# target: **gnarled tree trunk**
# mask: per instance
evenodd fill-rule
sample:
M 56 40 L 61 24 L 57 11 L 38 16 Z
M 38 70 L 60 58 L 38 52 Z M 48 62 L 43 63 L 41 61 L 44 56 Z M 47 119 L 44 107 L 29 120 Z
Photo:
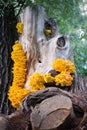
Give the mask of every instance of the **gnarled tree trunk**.
M 19 40 L 23 45 L 24 50 L 27 56 L 28 62 L 28 70 L 27 79 L 29 79 L 29 77 L 32 73 L 37 71 L 38 72 L 47 73 L 51 70 L 53 69 L 51 65 L 54 59 L 59 58 L 61 58 L 73 60 L 72 48 L 69 39 L 69 37 L 65 35 L 61 35 L 58 30 L 57 24 L 56 23 L 53 19 L 48 17 L 45 12 L 43 7 L 37 6 L 33 7 L 27 7 L 21 15 L 20 13 L 19 19 L 24 25 L 24 30 L 23 34 L 19 36 Z M 46 29 L 50 29 L 51 30 L 51 34 L 46 35 L 44 32 Z M 25 87 L 29 88 L 29 87 L 26 80 L 26 82 Z

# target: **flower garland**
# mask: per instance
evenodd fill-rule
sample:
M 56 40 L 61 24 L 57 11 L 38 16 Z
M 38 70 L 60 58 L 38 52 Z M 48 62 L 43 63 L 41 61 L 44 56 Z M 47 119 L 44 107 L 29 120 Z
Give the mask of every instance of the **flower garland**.
M 63 71 L 61 73 L 56 76 L 55 77 L 55 84 L 58 85 L 56 86 L 61 85 L 61 87 L 66 86 L 71 86 L 73 79 L 73 78 L 70 74 L 69 72 Z
M 70 75 L 75 73 L 75 66 L 70 60 L 66 60 L 59 58 L 54 60 L 52 65 L 54 69 L 58 72 L 60 73 L 54 77 L 53 77 L 48 73 L 49 74 L 44 74 L 37 72 L 34 73 L 29 79 L 29 85 L 32 92 L 34 92 L 41 89 L 45 88 L 45 83 L 55 83 L 56 86 L 62 86 L 60 87 L 70 86 L 72 85 L 73 77 L 73 75 Z
M 57 59 L 55 59 L 52 64 L 53 68 L 57 71 L 60 72 L 64 71 L 68 71 L 70 73 L 75 73 L 75 66 L 70 60 L 66 60 L 59 58 Z
M 29 79 L 29 83 L 30 89 L 32 92 L 36 92 L 38 90 L 44 89 L 45 87 L 44 83 L 45 84 L 46 83 L 50 83 L 54 82 L 54 77 L 53 77 L 49 74 L 43 74 L 39 72 L 35 72 Z
M 24 88 L 24 86 L 26 79 L 26 75 L 27 71 L 26 67 L 27 69 L 26 63 L 27 59 L 24 53 L 22 46 L 22 44 L 19 44 L 19 43 L 17 40 L 13 46 L 13 50 L 11 54 L 11 57 L 14 62 L 14 65 L 12 69 L 13 76 L 13 80 L 12 85 L 9 90 L 8 95 L 8 97 L 11 102 L 13 107 L 18 108 L 20 104 L 22 99 L 28 94 L 30 93 L 30 91 Z

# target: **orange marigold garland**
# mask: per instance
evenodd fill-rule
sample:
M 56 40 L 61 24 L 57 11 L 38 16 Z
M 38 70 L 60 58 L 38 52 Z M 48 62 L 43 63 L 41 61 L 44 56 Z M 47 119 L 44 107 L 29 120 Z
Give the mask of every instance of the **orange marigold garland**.
M 11 54 L 11 57 L 14 62 L 14 65 L 12 69 L 13 76 L 13 80 L 12 85 L 9 90 L 8 95 L 8 97 L 11 102 L 13 107 L 18 108 L 20 104 L 22 99 L 28 94 L 30 93 L 30 91 L 24 88 L 25 81 L 26 79 L 27 67 L 26 65 L 27 59 L 24 53 L 22 46 L 22 44 L 21 44 L 17 41 L 16 40 L 14 47 L 13 45 L 13 50 Z

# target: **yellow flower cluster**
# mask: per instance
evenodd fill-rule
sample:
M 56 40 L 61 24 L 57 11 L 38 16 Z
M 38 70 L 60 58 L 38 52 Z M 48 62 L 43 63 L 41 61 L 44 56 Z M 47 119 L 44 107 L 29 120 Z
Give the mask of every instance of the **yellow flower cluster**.
M 73 79 L 74 78 L 70 75 L 75 73 L 75 66 L 70 60 L 66 60 L 62 59 L 58 58 L 60 59 L 56 59 L 54 60 L 52 65 L 57 72 L 59 72 L 61 73 L 56 76 L 55 77 L 55 81 L 56 85 L 67 86 L 71 86 Z
M 56 76 L 55 77 L 55 82 L 58 87 L 58 85 L 65 86 L 71 86 L 73 79 L 74 78 L 70 75 L 71 74 L 65 71 L 62 71 L 61 73 Z
M 45 84 L 46 83 L 50 83 L 54 82 L 54 77 L 51 76 L 49 72 L 48 74 L 43 74 Z
M 22 46 L 22 44 L 21 44 L 17 41 L 16 40 L 14 47 L 13 45 L 13 50 L 11 54 L 11 57 L 14 62 L 14 65 L 12 69 L 13 75 L 13 81 L 12 85 L 9 90 L 8 95 L 8 97 L 11 102 L 13 106 L 13 107 L 18 108 L 20 104 L 22 99 L 28 94 L 30 93 L 29 90 L 28 90 L 24 88 L 23 88 L 25 83 L 27 70 L 26 68 L 28 67 L 26 65 L 27 59 L 24 53 Z
M 13 84 L 10 88 L 8 95 L 9 99 L 10 100 L 12 105 L 14 108 L 18 108 L 19 107 L 21 102 L 24 98 L 24 97 L 30 93 L 29 90 L 28 90 L 24 88 L 19 87 L 17 84 L 17 86 L 13 86 Z
M 16 26 L 18 32 L 22 34 L 23 32 L 24 27 L 23 23 L 19 22 L 18 22 Z
M 41 89 L 45 88 L 45 83 L 55 83 L 57 87 L 58 86 L 60 85 L 63 86 L 71 86 L 73 80 L 73 76 L 72 78 L 71 74 L 75 73 L 75 67 L 73 63 L 69 60 L 60 59 L 56 59 L 55 61 L 54 59 L 52 66 L 53 64 L 54 69 L 59 72 L 60 72 L 59 74 L 54 77 L 53 77 L 48 73 L 49 74 L 44 74 L 37 72 L 36 72 L 30 77 L 29 81 L 29 85 L 32 92 L 34 92 Z
M 66 60 L 58 58 L 59 59 L 56 59 L 54 60 L 52 65 L 55 70 L 59 72 L 66 71 L 70 72 L 71 73 L 75 73 L 75 66 L 70 60 Z
M 36 92 L 38 90 L 44 89 L 45 87 L 45 85 L 43 84 L 48 83 L 54 82 L 54 77 L 53 77 L 49 74 L 44 74 L 37 72 L 36 72 L 30 77 L 29 81 L 29 85 L 32 92 Z

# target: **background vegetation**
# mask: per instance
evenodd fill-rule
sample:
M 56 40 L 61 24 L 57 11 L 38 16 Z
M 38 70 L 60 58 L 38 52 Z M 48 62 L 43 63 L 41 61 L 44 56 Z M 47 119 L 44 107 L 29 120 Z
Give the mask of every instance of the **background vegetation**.
M 77 70 L 78 74 L 82 76 L 87 76 L 87 0 L 48 0 L 13 0 L 1 0 L 0 3 L 0 18 L 1 18 L 7 10 L 8 14 L 10 9 L 10 12 L 14 10 L 15 14 L 15 17 L 17 17 L 20 12 L 27 6 L 30 5 L 30 6 L 35 5 L 40 5 L 44 6 L 48 15 L 54 18 L 58 24 L 59 29 L 62 34 L 68 34 L 70 35 L 70 39 L 73 46 L 74 53 L 74 57 L 75 63 Z M 11 16 L 13 14 L 9 13 L 11 14 L 7 16 Z M 14 22 L 14 19 L 13 20 Z

